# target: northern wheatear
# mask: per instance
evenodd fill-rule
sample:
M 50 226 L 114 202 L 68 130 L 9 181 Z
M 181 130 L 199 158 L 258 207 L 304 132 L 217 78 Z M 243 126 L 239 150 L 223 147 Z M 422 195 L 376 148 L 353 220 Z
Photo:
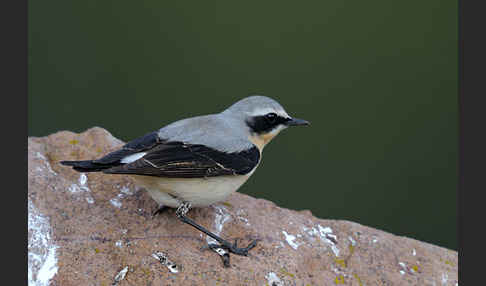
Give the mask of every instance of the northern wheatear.
M 214 234 L 187 217 L 186 214 L 190 207 L 204 207 L 223 200 L 238 189 L 251 175 L 260 163 L 263 147 L 282 130 L 289 126 L 309 125 L 308 121 L 291 117 L 277 101 L 267 97 L 255 95 L 242 99 L 220 113 L 183 119 L 127 143 L 120 149 L 110 153 L 100 159 L 77 161 L 62 161 L 61 164 L 71 166 L 79 172 L 101 172 L 109 174 L 123 174 L 132 175 L 136 182 L 145 188 L 153 199 L 162 207 L 177 208 L 176 214 L 179 219 L 192 226 L 218 241 L 219 245 L 208 245 L 213 249 L 226 249 L 232 253 L 245 256 L 256 244 L 256 240 L 244 248 L 240 248 Z M 229 266 L 229 253 L 224 261 L 225 266 Z

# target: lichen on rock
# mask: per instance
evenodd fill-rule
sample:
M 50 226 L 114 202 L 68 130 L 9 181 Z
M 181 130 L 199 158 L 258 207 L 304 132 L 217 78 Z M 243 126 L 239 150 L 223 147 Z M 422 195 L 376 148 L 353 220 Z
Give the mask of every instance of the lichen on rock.
M 45 137 L 28 137 L 29 285 L 111 285 L 123 269 L 123 278 L 116 285 L 271 285 L 454 285 L 458 283 L 458 252 L 412 239 L 396 235 L 348 221 L 315 218 L 309 211 L 296 211 L 278 207 L 272 202 L 238 193 L 233 194 L 225 201 L 210 207 L 192 209 L 187 215 L 202 225 L 230 240 L 237 239 L 242 246 L 253 239 L 259 239 L 257 246 L 246 256 L 231 256 L 231 268 L 224 268 L 218 255 L 213 252 L 200 249 L 209 242 L 206 237 L 196 230 L 180 222 L 171 210 L 152 218 L 151 213 L 158 205 L 127 176 L 92 173 L 80 174 L 58 163 L 62 160 L 79 160 L 96 158 L 121 146 L 123 142 L 115 138 L 103 128 L 96 127 L 79 134 L 67 131 L 58 132 Z M 155 253 L 164 253 L 177 268 L 177 272 L 169 269 L 151 255 Z

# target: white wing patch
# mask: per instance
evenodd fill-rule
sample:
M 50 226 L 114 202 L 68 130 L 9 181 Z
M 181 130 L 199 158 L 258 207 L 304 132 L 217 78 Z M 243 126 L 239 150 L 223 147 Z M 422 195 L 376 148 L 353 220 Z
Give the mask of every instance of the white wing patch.
M 141 158 L 148 153 L 144 152 L 140 152 L 138 153 L 132 154 L 123 158 L 122 158 L 120 162 L 125 164 L 133 162 Z

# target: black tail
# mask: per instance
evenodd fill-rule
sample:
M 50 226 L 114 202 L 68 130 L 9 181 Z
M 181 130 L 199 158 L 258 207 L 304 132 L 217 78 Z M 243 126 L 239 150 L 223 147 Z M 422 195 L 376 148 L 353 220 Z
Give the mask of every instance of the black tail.
M 81 172 L 96 172 L 113 167 L 115 165 L 111 164 L 98 164 L 93 162 L 93 160 L 86 160 L 82 161 L 61 161 L 60 164 L 68 166 L 72 166 L 74 170 Z
M 131 141 L 126 144 L 122 148 L 110 153 L 99 159 L 93 160 L 71 161 L 61 161 L 60 164 L 68 166 L 72 166 L 74 170 L 81 172 L 97 172 L 112 168 L 118 166 L 122 165 L 121 160 L 129 155 L 144 151 L 153 147 L 160 142 L 160 139 L 157 132 L 151 132 L 137 139 Z

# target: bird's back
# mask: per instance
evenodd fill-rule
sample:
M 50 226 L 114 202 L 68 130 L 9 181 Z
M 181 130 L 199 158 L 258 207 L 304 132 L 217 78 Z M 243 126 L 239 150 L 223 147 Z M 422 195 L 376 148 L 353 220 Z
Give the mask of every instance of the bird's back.
M 158 130 L 159 137 L 163 140 L 178 141 L 193 144 L 199 144 L 229 153 L 242 151 L 253 147 L 252 143 L 248 139 L 244 130 L 248 127 L 233 118 L 225 116 L 221 114 L 212 114 L 210 115 L 198 116 L 180 120 L 172 123 Z

